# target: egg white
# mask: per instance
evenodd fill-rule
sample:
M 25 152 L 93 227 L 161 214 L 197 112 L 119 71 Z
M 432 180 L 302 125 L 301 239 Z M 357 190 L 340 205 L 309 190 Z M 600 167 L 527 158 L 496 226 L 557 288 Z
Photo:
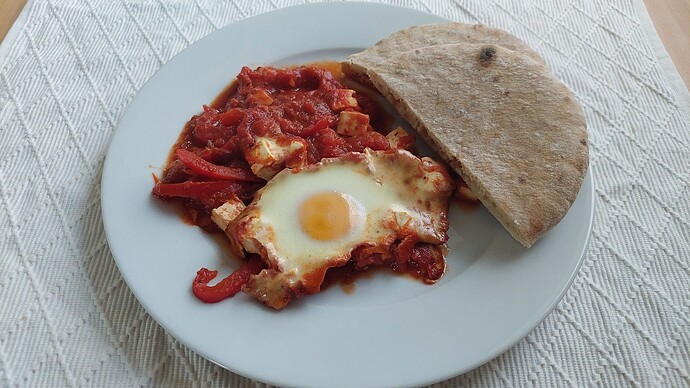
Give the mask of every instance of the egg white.
M 383 225 L 383 219 L 391 219 L 391 210 L 402 208 L 401 201 L 398 195 L 398 190 L 391 185 L 384 185 L 377 180 L 375 175 L 365 174 L 352 168 L 352 163 L 326 165 L 317 170 L 285 175 L 264 192 L 257 204 L 260 216 L 261 224 L 272 229 L 273 247 L 277 256 L 292 262 L 297 266 L 308 267 L 321 263 L 325 259 L 349 254 L 353 247 L 363 242 L 373 242 L 390 232 Z M 350 203 L 352 224 L 349 233 L 337 239 L 322 241 L 312 238 L 302 229 L 299 214 L 299 209 L 303 202 L 311 196 L 323 192 L 336 192 L 344 196 Z

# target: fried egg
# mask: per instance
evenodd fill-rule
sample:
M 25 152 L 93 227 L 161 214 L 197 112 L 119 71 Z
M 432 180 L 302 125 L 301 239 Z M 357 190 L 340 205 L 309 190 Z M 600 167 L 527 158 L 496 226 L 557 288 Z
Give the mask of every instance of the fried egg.
M 453 188 L 452 180 L 444 168 L 429 158 L 418 158 L 405 150 L 373 151 L 368 150 L 363 153 L 351 153 L 339 158 L 325 159 L 314 165 L 299 169 L 286 169 L 277 174 L 256 195 L 253 202 L 232 221 L 225 230 L 238 254 L 246 252 L 259 254 L 267 264 L 267 269 L 252 277 L 243 290 L 273 308 L 282 308 L 293 298 L 318 292 L 327 269 L 343 265 L 350 259 L 353 249 L 363 245 L 387 246 L 413 232 L 420 241 L 433 244 L 444 244 L 447 239 L 447 214 L 449 198 Z

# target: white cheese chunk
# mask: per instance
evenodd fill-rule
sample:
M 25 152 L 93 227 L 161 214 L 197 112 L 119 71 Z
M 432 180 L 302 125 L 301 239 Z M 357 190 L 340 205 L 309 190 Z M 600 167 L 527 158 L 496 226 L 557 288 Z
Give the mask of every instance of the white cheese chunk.
M 333 111 L 338 112 L 344 110 L 348 108 L 354 108 L 358 107 L 358 103 L 355 97 L 355 91 L 350 89 L 339 89 L 334 91 L 335 97 L 333 101 L 330 106 Z
M 342 111 L 340 114 L 336 132 L 342 135 L 349 136 L 355 136 L 367 132 L 369 129 L 369 116 L 360 112 L 350 111 Z
M 398 127 L 386 135 L 388 141 L 391 148 L 408 148 L 406 147 L 401 147 L 401 143 L 402 139 L 410 135 L 401 127 Z
M 290 142 L 286 145 L 279 145 L 274 138 L 267 137 L 256 137 L 254 146 L 250 149 L 249 154 L 247 159 L 251 162 L 250 168 L 256 175 L 264 179 L 269 180 L 276 174 L 285 168 L 285 161 L 296 153 L 301 151 L 305 147 L 304 143 L 296 140 Z
M 245 207 L 244 203 L 237 198 L 233 198 L 225 203 L 219 207 L 212 210 L 211 213 L 211 218 L 214 222 L 221 230 L 225 230 L 227 226 Z

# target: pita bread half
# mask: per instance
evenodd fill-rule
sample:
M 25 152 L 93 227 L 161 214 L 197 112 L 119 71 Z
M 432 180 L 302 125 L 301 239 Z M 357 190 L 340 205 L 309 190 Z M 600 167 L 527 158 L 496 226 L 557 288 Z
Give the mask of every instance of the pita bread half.
M 470 44 L 492 44 L 525 54 L 539 63 L 546 65 L 542 57 L 524 42 L 506 31 L 482 25 L 476 25 L 453 22 L 440 23 L 415 26 L 395 32 L 379 41 L 373 46 L 359 53 L 351 55 L 342 65 L 343 71 L 349 76 L 365 84 L 369 84 L 366 74 L 366 70 L 377 66 L 402 52 L 408 51 L 423 47 L 436 45 L 465 43 Z
M 455 44 L 425 47 L 399 54 L 367 72 L 374 86 L 394 105 L 397 110 L 461 176 L 486 207 L 521 244 L 528 248 L 565 216 L 578 193 L 588 166 L 588 144 L 585 118 L 581 107 L 571 92 L 542 65 L 522 54 L 494 45 Z

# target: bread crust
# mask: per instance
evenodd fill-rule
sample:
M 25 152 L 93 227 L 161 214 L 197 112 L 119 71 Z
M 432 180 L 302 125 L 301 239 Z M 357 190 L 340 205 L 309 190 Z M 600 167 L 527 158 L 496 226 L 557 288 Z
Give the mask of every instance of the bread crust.
M 381 40 L 371 47 L 359 53 L 351 55 L 347 60 L 342 63 L 342 68 L 344 73 L 364 84 L 371 85 L 366 74 L 366 70 L 377 66 L 385 62 L 394 56 L 404 52 L 428 46 L 463 43 L 470 44 L 491 44 L 498 45 L 511 50 L 521 52 L 546 67 L 546 64 L 541 56 L 524 42 L 506 31 L 478 24 L 467 24 L 455 22 L 446 22 L 414 26 L 395 32 Z

